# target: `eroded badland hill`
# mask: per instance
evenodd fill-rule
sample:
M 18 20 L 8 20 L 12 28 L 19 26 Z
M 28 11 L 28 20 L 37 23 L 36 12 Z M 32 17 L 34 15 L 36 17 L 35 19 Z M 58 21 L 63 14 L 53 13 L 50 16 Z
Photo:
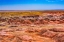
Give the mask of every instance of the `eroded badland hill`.
M 58 10 L 46 11 L 8 11 L 4 10 L 6 11 L 0 11 L 0 42 L 64 42 L 64 11 L 63 10 L 61 11 L 62 10 L 56 11 Z

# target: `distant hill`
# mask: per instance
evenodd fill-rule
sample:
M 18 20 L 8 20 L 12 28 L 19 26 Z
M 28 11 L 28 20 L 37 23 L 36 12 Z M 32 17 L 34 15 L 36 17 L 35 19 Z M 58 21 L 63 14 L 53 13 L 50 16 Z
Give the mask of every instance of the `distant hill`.
M 44 13 L 47 14 L 47 13 L 54 14 L 58 14 L 56 13 L 61 14 L 63 13 L 64 15 L 64 10 L 0 10 L 0 16 L 4 16 L 2 17 L 7 16 L 21 16 L 34 15 L 44 15 Z
M 58 10 L 54 9 L 56 10 L 0 10 L 0 12 L 25 12 L 36 11 L 43 11 L 41 12 L 48 11 L 64 11 L 64 9 L 56 9 Z

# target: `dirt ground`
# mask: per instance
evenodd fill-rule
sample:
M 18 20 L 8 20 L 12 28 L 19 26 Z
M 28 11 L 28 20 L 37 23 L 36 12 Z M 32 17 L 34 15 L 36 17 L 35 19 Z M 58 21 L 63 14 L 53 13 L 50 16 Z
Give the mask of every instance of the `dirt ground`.
M 15 27 L 11 27 L 11 25 L 1 26 L 0 27 L 0 42 L 64 42 L 64 24 L 50 24 L 46 25 L 22 25 Z

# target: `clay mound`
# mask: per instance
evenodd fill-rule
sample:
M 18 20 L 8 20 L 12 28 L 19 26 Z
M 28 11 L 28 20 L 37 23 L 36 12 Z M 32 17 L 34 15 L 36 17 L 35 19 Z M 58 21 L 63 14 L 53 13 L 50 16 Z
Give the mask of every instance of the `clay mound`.
M 31 29 L 27 28 L 24 28 L 20 29 L 22 28 L 10 29 L 6 28 L 8 29 L 1 29 L 0 34 L 0 42 L 64 42 L 64 35 L 63 28 L 56 28 L 54 29 L 55 28 L 49 29 L 47 29 L 43 28 L 45 29 L 35 28 L 29 28 Z M 56 30 L 57 31 L 53 31 L 53 29 Z M 60 32 L 58 31 L 61 30 Z M 11 32 L 11 30 L 12 30 L 12 31 Z M 13 31 L 15 32 L 12 32 Z
M 64 34 L 60 33 L 62 34 L 59 34 L 52 38 L 57 42 L 64 42 Z
M 64 32 L 64 28 L 53 28 L 48 30 L 51 30 L 49 31 L 60 32 Z
M 48 37 L 51 38 L 56 42 L 64 42 L 64 28 L 54 28 L 50 29 L 42 29 L 40 33 L 40 36 L 44 37 Z

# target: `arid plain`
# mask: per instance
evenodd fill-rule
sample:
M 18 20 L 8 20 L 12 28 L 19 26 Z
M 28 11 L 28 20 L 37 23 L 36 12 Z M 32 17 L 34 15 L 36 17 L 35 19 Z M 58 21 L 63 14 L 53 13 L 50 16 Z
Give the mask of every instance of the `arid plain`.
M 7 10 L 3 11 L 1 9 L 0 14 L 0 42 L 64 42 L 64 10 L 54 10 L 40 11 L 16 11 L 10 10 L 12 11 L 5 11 Z

